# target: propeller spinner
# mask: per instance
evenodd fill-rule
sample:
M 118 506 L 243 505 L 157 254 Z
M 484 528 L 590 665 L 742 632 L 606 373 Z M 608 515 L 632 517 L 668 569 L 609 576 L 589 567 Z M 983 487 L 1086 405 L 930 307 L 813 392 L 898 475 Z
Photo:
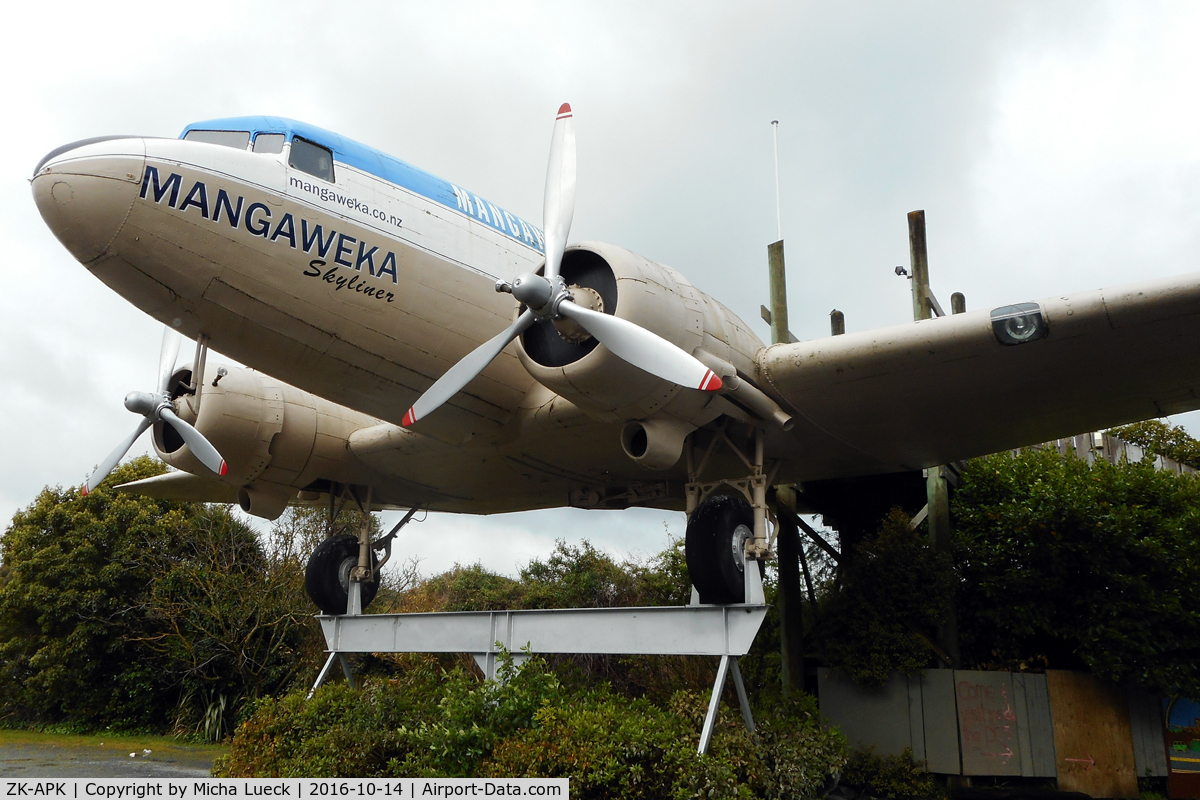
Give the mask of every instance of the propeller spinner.
M 82 489 L 85 496 L 97 487 L 124 456 L 139 437 L 156 422 L 161 421 L 172 426 L 203 465 L 218 475 L 224 476 L 227 471 L 226 463 L 214 446 L 194 427 L 176 415 L 169 391 L 169 385 L 180 346 L 180 335 L 171 328 L 165 328 L 160 354 L 158 386 L 156 393 L 130 392 L 123 401 L 128 410 L 143 416 L 134 432 L 119 444 L 97 467 Z
M 524 273 L 509 283 L 501 281 L 496 284 L 496 291 L 510 293 L 527 308 L 511 326 L 464 357 L 432 385 L 407 412 L 401 424 L 406 428 L 435 410 L 460 391 L 498 356 L 509 343 L 535 322 L 548 322 L 566 317 L 576 323 L 621 359 L 653 375 L 685 387 L 714 392 L 722 387 L 721 378 L 684 350 L 642 327 L 621 318 L 587 309 L 577 304 L 559 272 L 573 215 L 576 184 L 575 136 L 570 105 L 564 103 L 558 111 L 553 132 L 544 198 L 543 219 L 546 260 L 544 275 Z

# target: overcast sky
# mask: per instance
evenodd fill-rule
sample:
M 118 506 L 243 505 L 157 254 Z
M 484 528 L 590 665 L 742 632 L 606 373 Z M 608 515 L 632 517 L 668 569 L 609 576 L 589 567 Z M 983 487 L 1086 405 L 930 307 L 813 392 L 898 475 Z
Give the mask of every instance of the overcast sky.
M 388 151 L 531 219 L 538 219 L 553 112 L 564 99 L 575 109 L 579 164 L 578 197 L 571 238 L 611 241 L 678 269 L 768 337 L 757 310 L 766 297 L 765 246 L 777 237 L 770 120 L 777 119 L 792 330 L 801 338 L 828 335 L 828 311 L 842 309 L 851 332 L 910 320 L 909 286 L 892 269 L 908 262 L 906 211 L 926 209 L 933 289 L 945 306 L 952 291 L 965 292 L 969 308 L 984 308 L 1195 270 L 1200 236 L 1200 5 L 1190 3 L 737 2 L 477 3 L 21 3 L 6 11 L 10 34 L 0 55 L 7 112 L 0 169 L 0 377 L 0 526 L 47 484 L 77 484 L 137 421 L 120 403 L 126 392 L 151 388 L 162 328 L 85 272 L 42 225 L 27 182 L 40 156 L 66 141 L 115 132 L 175 137 L 189 121 L 243 114 L 273 114 L 303 119 Z M 559 511 L 481 518 L 432 515 L 402 543 L 429 571 L 476 560 L 506 572 L 551 548 L 555 537 L 587 537 L 614 553 L 658 551 L 684 524 L 678 513 Z

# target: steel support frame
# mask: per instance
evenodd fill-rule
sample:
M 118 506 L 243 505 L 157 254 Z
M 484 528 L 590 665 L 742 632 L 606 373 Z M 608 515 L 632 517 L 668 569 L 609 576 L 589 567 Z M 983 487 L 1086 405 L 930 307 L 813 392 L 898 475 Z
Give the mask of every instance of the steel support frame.
M 706 605 L 630 608 L 563 609 L 361 615 L 357 581 L 351 583 L 349 611 L 345 616 L 317 616 L 326 637 L 329 656 L 310 692 L 309 698 L 329 676 L 336 660 L 353 686 L 353 676 L 346 656 L 353 653 L 411 652 L 471 654 L 488 679 L 496 679 L 501 655 L 507 651 L 516 664 L 535 654 L 686 655 L 719 657 L 718 671 L 697 751 L 705 754 L 710 745 L 720 699 L 731 672 L 744 723 L 752 733 L 755 726 L 737 660 L 749 650 L 765 618 L 767 606 L 760 604 Z

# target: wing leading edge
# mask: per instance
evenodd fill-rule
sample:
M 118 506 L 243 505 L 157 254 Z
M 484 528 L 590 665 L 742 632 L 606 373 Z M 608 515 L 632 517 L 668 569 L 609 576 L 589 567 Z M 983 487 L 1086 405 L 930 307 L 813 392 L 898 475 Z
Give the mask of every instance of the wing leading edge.
M 1046 337 L 1014 346 L 1001 344 L 994 331 L 990 311 L 978 311 L 877 330 L 764 348 L 755 359 L 759 381 L 795 412 L 796 423 L 792 438 L 805 479 L 888 472 L 931 466 L 1126 423 L 1200 408 L 1200 272 L 1194 274 L 1043 300 L 1039 302 L 1048 328 Z M 818 442 L 826 455 L 805 457 Z

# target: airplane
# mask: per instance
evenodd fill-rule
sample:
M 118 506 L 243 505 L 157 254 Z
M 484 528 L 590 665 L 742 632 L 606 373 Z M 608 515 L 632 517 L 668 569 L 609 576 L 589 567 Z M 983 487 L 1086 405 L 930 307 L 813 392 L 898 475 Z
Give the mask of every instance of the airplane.
M 771 556 L 769 487 L 794 484 L 801 499 L 821 513 L 852 516 L 882 478 L 1106 427 L 1200 408 L 1200 273 L 1054 297 L 821 339 L 766 345 L 738 316 L 673 269 L 606 242 L 568 243 L 576 186 L 573 111 L 564 103 L 554 119 L 541 228 L 489 200 L 366 145 L 301 122 L 267 115 L 190 123 L 177 139 L 106 135 L 57 147 L 34 168 L 31 193 L 47 226 L 89 273 L 166 326 L 155 390 L 128 394 L 124 405 L 143 419 L 96 469 L 82 491 L 93 490 L 148 428 L 156 454 L 176 471 L 118 487 L 158 498 L 233 503 L 259 518 L 275 519 L 291 504 L 357 505 L 361 510 L 419 509 L 484 514 L 569 506 L 588 508 L 654 507 L 688 512 L 685 548 L 690 577 L 702 603 L 743 603 L 745 566 Z M 306 567 L 309 594 L 324 613 L 344 613 L 355 585 L 366 607 L 397 531 L 373 541 L 366 526 L 355 536 L 332 536 L 316 548 Z M 176 369 L 181 334 L 198 343 L 191 363 Z M 210 364 L 209 348 L 247 366 Z

